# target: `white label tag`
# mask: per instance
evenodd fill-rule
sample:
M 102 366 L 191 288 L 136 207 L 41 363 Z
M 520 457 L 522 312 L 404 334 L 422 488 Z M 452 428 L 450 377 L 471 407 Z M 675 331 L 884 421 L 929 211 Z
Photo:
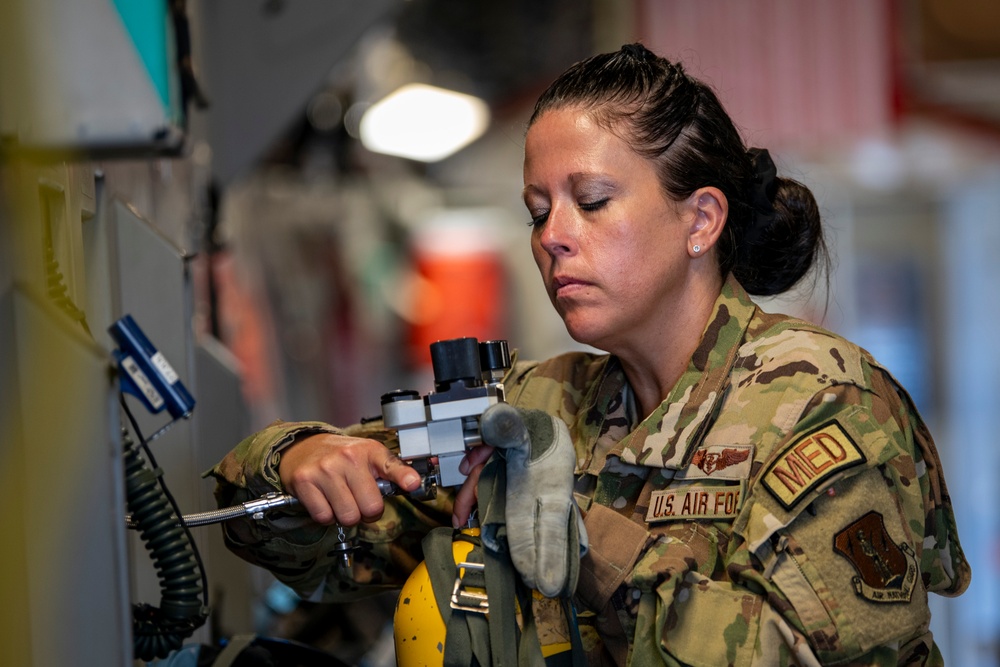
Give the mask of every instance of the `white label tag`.
M 153 364 L 160 372 L 166 380 L 168 384 L 173 385 L 178 381 L 179 377 L 172 367 L 161 352 L 158 352 L 150 359 Z
M 164 400 L 143 371 L 139 367 L 131 356 L 122 359 L 122 366 L 126 371 L 134 383 L 146 397 L 149 402 L 156 411 L 164 405 Z

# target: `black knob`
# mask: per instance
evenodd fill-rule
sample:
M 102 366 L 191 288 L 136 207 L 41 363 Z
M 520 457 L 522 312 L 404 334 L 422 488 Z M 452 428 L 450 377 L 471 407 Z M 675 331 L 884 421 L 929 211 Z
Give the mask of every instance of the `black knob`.
M 436 385 L 445 386 L 457 380 L 465 380 L 467 384 L 481 383 L 482 373 L 480 362 L 478 341 L 474 338 L 469 337 L 439 341 L 431 344 L 430 349 L 433 371 Z
M 479 344 L 480 363 L 483 370 L 488 371 L 505 370 L 511 368 L 511 361 L 508 343 L 506 340 L 492 340 L 490 341 L 484 341 Z

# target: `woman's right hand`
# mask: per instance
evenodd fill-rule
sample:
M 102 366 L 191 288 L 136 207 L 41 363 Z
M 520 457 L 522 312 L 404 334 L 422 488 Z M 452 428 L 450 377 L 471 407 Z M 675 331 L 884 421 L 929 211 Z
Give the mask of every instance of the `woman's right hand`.
M 278 470 L 280 479 L 285 489 L 299 500 L 314 521 L 325 525 L 336 524 L 352 526 L 362 521 L 375 521 L 382 515 L 385 502 L 375 479 L 390 480 L 405 491 L 414 491 L 421 483 L 419 474 L 382 444 L 374 440 L 324 433 L 305 437 L 282 451 Z

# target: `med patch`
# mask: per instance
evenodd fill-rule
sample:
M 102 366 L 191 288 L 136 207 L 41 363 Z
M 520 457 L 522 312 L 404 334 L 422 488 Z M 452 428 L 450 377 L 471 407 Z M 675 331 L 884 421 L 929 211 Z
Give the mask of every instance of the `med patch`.
M 843 529 L 834 536 L 834 550 L 849 561 L 858 573 L 852 580 L 853 587 L 858 595 L 874 602 L 893 603 L 904 603 L 910 601 L 917 577 L 916 556 L 911 546 L 905 542 L 896 544 L 886 530 L 883 517 L 879 512 L 871 511 Z
M 836 421 L 831 421 L 799 437 L 784 449 L 778 457 L 767 468 L 761 479 L 764 486 L 786 510 L 790 510 L 802 499 L 840 471 L 866 462 L 866 457 L 850 437 Z

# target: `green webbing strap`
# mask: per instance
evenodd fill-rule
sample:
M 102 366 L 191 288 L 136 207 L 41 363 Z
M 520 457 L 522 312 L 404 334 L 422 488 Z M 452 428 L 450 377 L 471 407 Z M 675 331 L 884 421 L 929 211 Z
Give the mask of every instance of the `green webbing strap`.
M 494 650 L 494 667 L 515 667 L 519 664 L 517 648 L 521 643 L 521 639 L 524 635 L 518 631 L 516 619 L 515 592 L 518 587 L 514 569 L 509 559 L 503 557 L 481 546 L 485 566 L 486 588 L 490 606 L 489 625 L 489 638 Z
M 457 574 L 452 545 L 453 539 L 472 539 L 462 536 L 455 536 L 452 529 L 445 527 L 432 529 L 425 537 L 422 543 L 428 573 L 437 606 L 446 629 L 443 663 L 445 667 L 487 666 L 491 664 L 488 640 L 472 639 L 473 629 L 478 634 L 488 633 L 483 616 L 483 624 L 469 617 L 482 615 L 474 612 L 470 613 L 451 609 L 451 597 Z
M 568 622 L 571 645 L 571 664 L 575 666 L 582 666 L 587 664 L 586 655 L 583 648 L 576 612 L 571 598 L 564 598 L 562 602 L 564 614 Z
M 533 612 L 532 593 L 522 585 L 517 585 L 517 591 L 522 617 L 522 636 L 531 637 L 533 641 L 522 641 L 518 648 L 518 662 L 522 665 L 529 665 L 533 667 L 545 667 L 546 663 L 542 654 Z
M 487 590 L 491 611 L 495 609 L 503 613 L 490 613 L 490 639 L 493 647 L 504 647 L 494 655 L 494 667 L 505 665 L 512 667 L 522 664 L 532 664 L 519 662 L 519 646 L 524 643 L 519 640 L 526 634 L 517 630 L 515 596 L 522 588 L 508 553 L 501 549 L 495 550 L 481 546 L 484 556 Z M 477 489 L 483 529 L 487 529 L 486 522 L 493 524 L 488 529 L 496 531 L 496 543 L 506 546 L 506 528 L 503 524 L 505 508 L 506 468 L 499 457 L 493 456 L 482 471 Z
M 506 651 L 502 657 L 494 656 L 494 665 L 539 667 L 568 664 L 576 666 L 587 665 L 571 600 L 565 598 L 562 602 L 570 633 L 572 651 L 556 654 L 547 659 L 543 656 L 533 613 L 532 592 L 526 588 L 514 568 L 507 549 L 506 528 L 506 464 L 500 456 L 493 456 L 483 469 L 477 489 L 481 528 L 488 540 L 482 540 L 487 577 L 487 593 L 490 599 L 490 610 L 494 609 L 495 590 L 500 590 L 502 608 L 511 610 L 510 614 L 504 613 L 499 627 L 494 627 L 494 614 L 490 613 L 491 639 L 494 649 L 502 645 Z M 518 633 L 514 612 L 514 596 L 521 611 L 522 627 Z M 495 550 L 486 545 L 495 545 Z
M 493 660 L 489 633 L 488 616 L 484 613 L 476 611 L 466 611 L 452 608 L 452 618 L 464 618 L 471 647 L 471 653 L 482 666 L 488 667 Z M 447 636 L 445 646 L 445 667 L 464 667 L 468 662 L 469 651 L 460 647 L 450 648 Z M 470 568 L 464 568 L 461 588 L 472 587 L 486 589 L 485 571 L 480 572 Z M 478 538 L 462 536 L 473 543 L 473 548 L 465 558 L 466 563 L 483 563 L 481 546 Z M 462 604 L 462 595 L 460 590 L 458 596 Z M 471 600 L 473 607 L 477 601 Z M 456 577 L 459 570 L 456 566 Z
M 586 664 L 574 611 L 570 599 L 561 600 L 570 631 L 572 651 L 553 655 L 547 660 L 543 657 L 533 614 L 532 592 L 525 587 L 516 573 L 506 548 L 505 504 L 506 468 L 495 456 L 484 468 L 479 481 L 478 494 L 483 530 L 489 530 L 496 550 L 485 547 L 478 538 L 458 533 L 447 527 L 432 529 L 423 540 L 424 556 L 436 602 L 446 628 L 444 667 L 548 667 Z M 454 558 L 452 540 L 467 540 L 474 545 L 465 561 L 484 564 L 482 573 L 466 567 L 463 582 L 464 586 L 484 587 L 488 595 L 489 614 L 451 608 L 451 598 L 458 572 Z M 518 606 L 524 627 L 519 631 L 516 619 Z

